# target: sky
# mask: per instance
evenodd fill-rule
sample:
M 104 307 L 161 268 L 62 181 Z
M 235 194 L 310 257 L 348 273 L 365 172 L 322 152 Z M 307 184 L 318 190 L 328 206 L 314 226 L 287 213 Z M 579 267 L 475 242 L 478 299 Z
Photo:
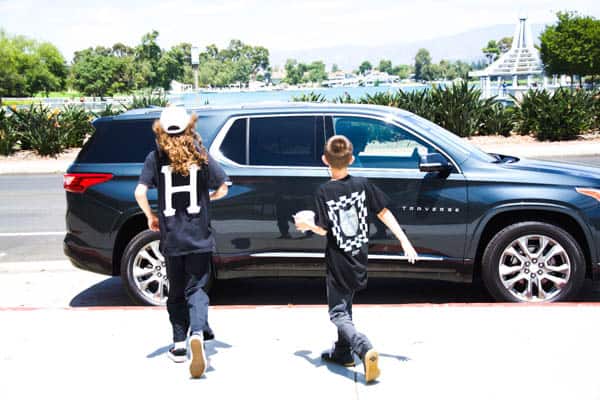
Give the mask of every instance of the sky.
M 600 0 L 502 0 L 498 1 L 474 0 L 250 0 L 195 1 L 191 0 L 111 0 L 93 1 L 71 0 L 0 0 L 0 28 L 12 35 L 24 35 L 40 41 L 48 41 L 57 46 L 67 60 L 71 60 L 74 51 L 97 45 L 110 46 L 119 41 L 133 47 L 139 43 L 143 34 L 156 29 L 160 34 L 158 41 L 161 47 L 166 48 L 181 42 L 188 42 L 203 49 L 210 43 L 224 48 L 231 39 L 239 39 L 248 44 L 264 46 L 270 50 L 309 49 L 347 45 L 370 46 L 415 42 L 448 36 L 478 28 L 502 24 L 515 24 L 520 16 L 527 16 L 531 24 L 555 22 L 556 11 L 574 10 L 600 19 Z

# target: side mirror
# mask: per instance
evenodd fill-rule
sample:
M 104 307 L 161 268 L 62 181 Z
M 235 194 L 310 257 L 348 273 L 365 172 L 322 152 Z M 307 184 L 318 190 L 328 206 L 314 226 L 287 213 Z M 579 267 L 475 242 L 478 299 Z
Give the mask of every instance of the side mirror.
M 420 157 L 419 170 L 423 172 L 450 172 L 451 166 L 446 158 L 442 155 L 438 153 L 429 153 Z

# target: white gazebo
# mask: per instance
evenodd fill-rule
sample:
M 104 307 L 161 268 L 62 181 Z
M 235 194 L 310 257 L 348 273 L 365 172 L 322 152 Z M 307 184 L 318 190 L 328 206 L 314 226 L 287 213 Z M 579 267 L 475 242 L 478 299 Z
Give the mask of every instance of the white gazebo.
M 521 89 L 526 90 L 538 83 L 534 82 L 535 77 L 543 76 L 543 65 L 540 58 L 538 50 L 533 46 L 533 38 L 530 27 L 526 18 L 520 18 L 519 24 L 516 26 L 510 50 L 503 54 L 495 61 L 483 70 L 470 72 L 470 76 L 480 78 L 482 97 L 487 98 L 497 95 L 501 97 L 507 96 L 509 87 L 511 92 L 516 93 Z M 518 79 L 527 77 L 527 86 L 519 88 Z M 543 87 L 547 86 L 547 81 L 545 77 L 543 79 Z M 510 87 L 503 81 L 513 81 Z M 498 82 L 495 86 L 492 81 L 495 79 Z

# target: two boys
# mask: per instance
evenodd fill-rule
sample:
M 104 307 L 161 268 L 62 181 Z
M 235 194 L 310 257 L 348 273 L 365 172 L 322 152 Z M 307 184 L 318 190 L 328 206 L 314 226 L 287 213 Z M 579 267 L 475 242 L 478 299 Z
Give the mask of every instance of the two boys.
M 196 117 L 188 115 L 183 108 L 167 107 L 153 126 L 157 139 L 158 149 L 148 154 L 136 192 L 136 200 L 147 217 L 149 229 L 161 231 L 161 250 L 167 258 L 167 272 L 171 286 L 167 307 L 173 330 L 174 345 L 169 351 L 170 357 L 178 363 L 186 359 L 186 339 L 189 330 L 192 356 L 190 371 L 192 377 L 199 377 L 204 373 L 207 363 L 203 347 L 203 336 L 212 336 L 207 321 L 208 297 L 203 288 L 210 271 L 210 258 L 214 248 L 214 240 L 210 232 L 209 202 L 225 196 L 227 192 L 225 173 L 209 155 L 195 131 Z M 371 382 L 379 376 L 378 355 L 367 337 L 356 330 L 352 321 L 352 302 L 355 292 L 366 287 L 368 252 L 368 213 L 373 212 L 387 226 L 401 243 L 409 262 L 415 263 L 417 254 L 390 211 L 386 207 L 389 201 L 384 193 L 365 178 L 349 176 L 348 167 L 354 160 L 352 143 L 345 136 L 334 136 L 328 140 L 322 160 L 329 167 L 332 179 L 320 186 L 316 195 L 316 221 L 296 220 L 296 227 L 301 230 L 309 230 L 322 236 L 327 235 L 326 262 L 327 273 L 326 284 L 330 319 L 338 328 L 338 340 L 332 350 L 322 354 L 322 360 L 348 366 L 354 365 L 353 351 L 363 361 L 366 381 Z M 153 213 L 147 199 L 148 187 L 157 187 L 159 194 L 159 216 Z M 183 189 L 188 192 L 186 196 L 172 196 Z M 209 189 L 217 190 L 209 196 Z M 173 185 L 182 186 L 176 190 Z

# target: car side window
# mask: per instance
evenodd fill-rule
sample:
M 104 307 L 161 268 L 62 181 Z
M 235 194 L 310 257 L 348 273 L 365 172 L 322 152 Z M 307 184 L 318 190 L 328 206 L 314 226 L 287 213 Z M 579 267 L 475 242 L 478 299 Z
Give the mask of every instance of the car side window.
M 234 122 L 227 133 L 220 147 L 221 153 L 230 160 L 242 165 L 247 164 L 246 156 L 247 140 L 246 130 L 247 122 L 247 118 L 242 118 L 234 121 Z
M 333 116 L 334 133 L 346 136 L 353 144 L 355 161 L 352 167 L 367 168 L 419 169 L 420 156 L 435 151 L 432 147 L 407 131 L 395 125 L 375 119 L 362 117 Z
M 272 166 L 323 166 L 320 157 L 324 141 L 323 116 L 283 116 L 281 117 L 254 117 L 250 119 L 249 165 Z
M 148 153 L 156 148 L 155 140 L 155 136 L 152 130 L 153 119 L 145 119 L 143 120 L 101 121 L 95 124 L 95 133 L 84 146 L 77 159 L 78 163 L 143 163 Z

